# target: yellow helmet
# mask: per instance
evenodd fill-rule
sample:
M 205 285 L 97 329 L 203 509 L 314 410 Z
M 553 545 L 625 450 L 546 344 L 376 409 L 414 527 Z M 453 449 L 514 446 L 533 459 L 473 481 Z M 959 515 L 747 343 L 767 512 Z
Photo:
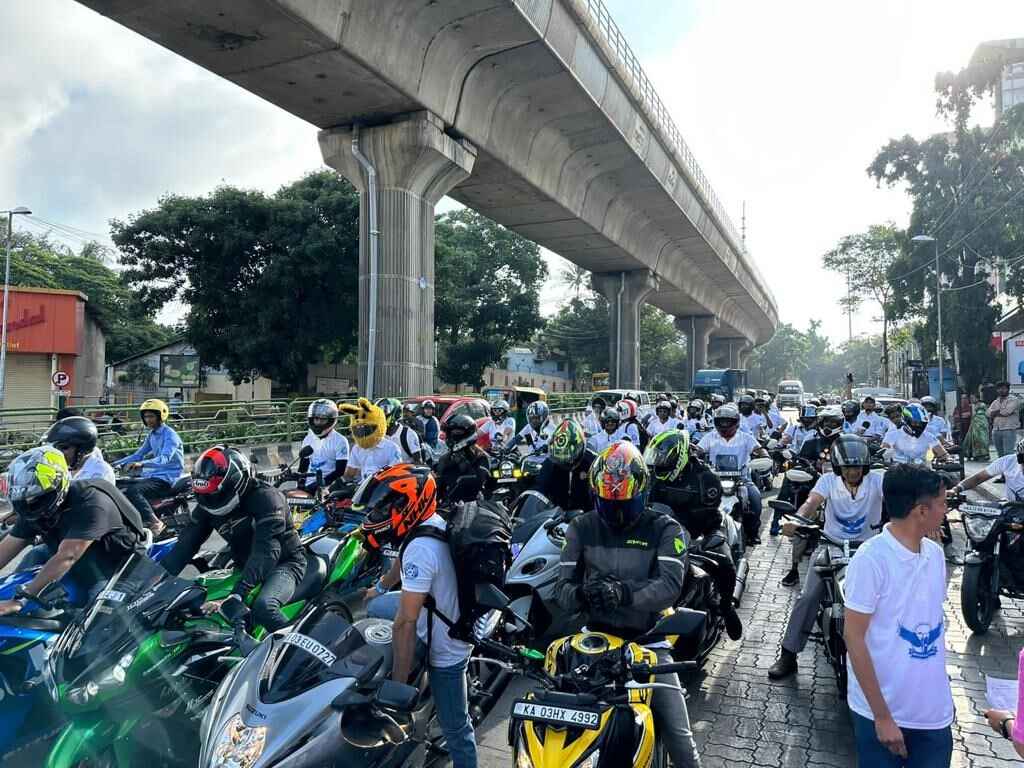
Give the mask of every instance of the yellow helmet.
M 161 424 L 165 423 L 169 417 L 169 407 L 164 401 L 156 398 L 151 398 L 144 401 L 139 407 L 140 417 L 146 412 L 149 411 L 157 413 L 160 419 Z
M 339 411 L 349 417 L 352 437 L 361 448 L 372 449 L 384 438 L 386 430 L 386 416 L 382 409 L 365 398 L 359 398 L 358 403 L 339 403 Z

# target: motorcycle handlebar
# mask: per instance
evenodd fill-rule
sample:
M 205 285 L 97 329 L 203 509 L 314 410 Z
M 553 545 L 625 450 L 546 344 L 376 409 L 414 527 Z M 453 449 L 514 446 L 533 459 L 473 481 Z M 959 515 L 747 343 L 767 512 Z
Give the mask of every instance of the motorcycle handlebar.
M 652 666 L 648 668 L 649 674 L 656 675 L 661 675 L 674 673 L 693 670 L 699 666 L 696 661 L 686 661 L 684 662 L 677 662 Z

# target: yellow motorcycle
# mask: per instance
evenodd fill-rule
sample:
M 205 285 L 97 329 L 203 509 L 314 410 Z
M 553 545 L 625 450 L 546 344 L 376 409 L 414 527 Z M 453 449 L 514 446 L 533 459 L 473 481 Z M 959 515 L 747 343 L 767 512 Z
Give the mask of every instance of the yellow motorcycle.
M 658 664 L 656 653 L 643 645 L 664 641 L 673 646 L 681 638 L 701 631 L 706 617 L 702 612 L 680 609 L 664 616 L 648 634 L 631 642 L 606 633 L 586 631 L 551 642 L 545 655 L 516 649 L 517 660 L 507 667 L 538 682 L 541 686 L 513 704 L 508 734 L 517 768 L 665 768 L 669 765 L 665 748 L 657 738 L 651 704 L 654 688 L 672 686 L 655 681 L 655 676 L 695 669 L 698 665 L 692 661 Z

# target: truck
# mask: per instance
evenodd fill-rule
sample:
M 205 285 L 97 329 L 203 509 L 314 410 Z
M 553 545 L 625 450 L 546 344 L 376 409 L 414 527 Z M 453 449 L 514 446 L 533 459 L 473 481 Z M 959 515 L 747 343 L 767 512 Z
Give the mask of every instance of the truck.
M 747 371 L 743 369 L 702 369 L 695 372 L 692 390 L 694 396 L 708 401 L 713 394 L 720 394 L 728 400 L 733 401 L 747 389 Z
M 777 404 L 779 408 L 799 408 L 803 405 L 805 396 L 803 384 L 800 380 L 783 380 L 778 383 L 777 398 Z

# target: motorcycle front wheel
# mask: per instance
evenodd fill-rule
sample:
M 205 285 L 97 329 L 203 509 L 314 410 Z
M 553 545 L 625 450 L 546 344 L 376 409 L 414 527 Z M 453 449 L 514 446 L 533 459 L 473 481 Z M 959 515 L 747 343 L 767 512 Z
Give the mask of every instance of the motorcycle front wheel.
M 997 602 L 997 595 L 992 593 L 992 568 L 997 567 L 996 561 L 990 560 L 983 563 L 966 567 L 964 571 L 961 593 L 961 609 L 966 623 L 974 634 L 985 634 L 994 618 Z

